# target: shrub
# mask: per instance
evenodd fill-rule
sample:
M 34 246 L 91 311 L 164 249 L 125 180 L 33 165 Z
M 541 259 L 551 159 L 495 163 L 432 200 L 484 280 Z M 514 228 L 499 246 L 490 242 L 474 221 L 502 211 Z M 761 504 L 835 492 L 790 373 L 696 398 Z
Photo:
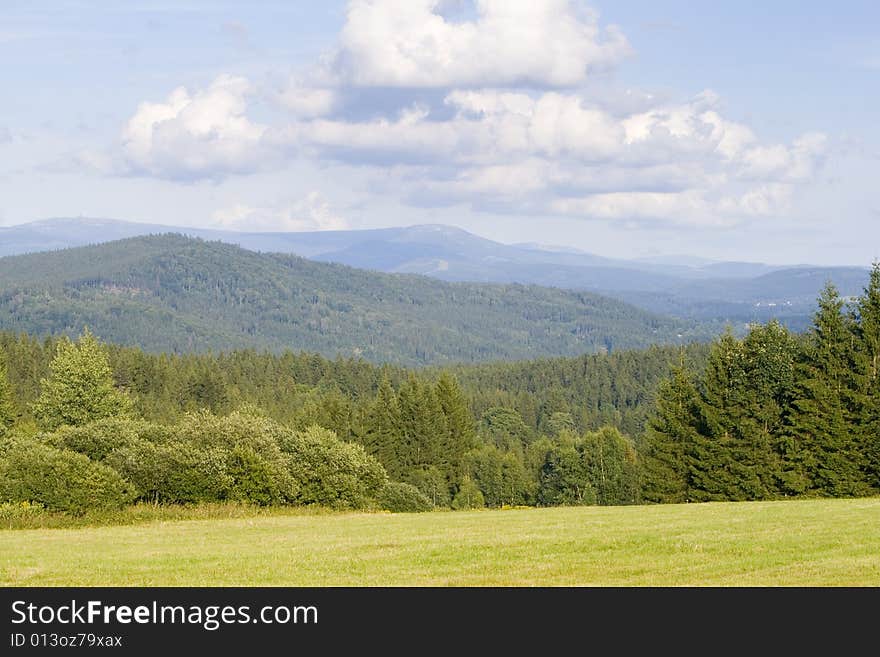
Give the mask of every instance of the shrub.
M 147 440 L 151 442 L 166 442 L 173 437 L 173 429 L 136 419 L 123 418 L 107 418 L 79 427 L 66 426 L 45 437 L 46 442 L 57 447 L 71 450 L 83 454 L 96 461 L 101 461 L 113 450 L 129 446 L 141 440 Z
M 374 458 L 367 454 L 361 446 L 340 441 L 334 432 L 315 425 L 300 432 L 288 431 L 281 439 L 281 449 L 287 454 L 290 471 L 300 487 L 296 500 L 304 504 L 318 504 L 346 508 L 362 508 L 379 497 L 387 481 L 387 475 L 381 464 Z
M 107 456 L 106 463 L 135 485 L 141 493 L 141 499 L 157 502 L 183 503 L 222 500 L 227 498 L 233 482 L 227 471 L 227 451 L 220 449 L 202 449 L 186 441 L 175 441 L 164 444 L 157 444 L 146 441 L 138 441 L 134 444 L 114 450 Z
M 264 505 L 293 501 L 299 488 L 289 470 L 287 458 L 278 445 L 278 437 L 289 430 L 266 418 L 237 413 L 221 418 L 206 411 L 187 415 L 179 426 L 169 427 L 140 423 L 131 425 L 136 439 L 129 440 L 108 455 L 107 462 L 138 486 L 144 500 L 166 502 L 246 501 Z M 69 431 L 65 435 L 75 435 Z
M 229 488 L 223 499 L 254 502 L 260 504 L 280 503 L 294 500 L 298 490 L 297 482 L 290 471 L 287 458 L 278 444 L 291 431 L 282 425 L 265 417 L 238 412 L 222 417 L 204 411 L 187 415 L 177 429 L 178 438 L 200 449 L 224 451 L 226 460 L 225 473 L 230 479 Z
M 393 512 L 423 512 L 431 510 L 433 506 L 430 500 L 416 487 L 410 484 L 402 482 L 388 482 L 383 488 L 377 500 L 381 508 Z
M 26 502 L 40 504 L 49 509 L 79 514 L 91 509 L 109 509 L 120 508 L 135 497 L 133 486 L 114 470 L 100 463 L 93 462 L 84 455 L 38 443 L 21 440 L 9 445 L 0 459 L 0 502 Z

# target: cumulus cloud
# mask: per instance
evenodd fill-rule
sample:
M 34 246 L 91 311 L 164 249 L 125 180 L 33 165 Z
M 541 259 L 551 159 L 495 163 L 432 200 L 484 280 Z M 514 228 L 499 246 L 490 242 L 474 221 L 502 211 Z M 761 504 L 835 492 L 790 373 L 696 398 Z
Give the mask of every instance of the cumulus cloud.
M 277 102 L 297 117 L 308 118 L 323 116 L 331 112 L 338 105 L 338 90 L 328 85 L 321 85 L 294 78 L 283 88 L 275 93 L 274 97 Z
M 162 178 L 183 179 L 216 178 L 235 173 L 250 173 L 267 164 L 272 158 L 271 149 L 266 139 L 267 127 L 251 121 L 246 115 L 248 97 L 253 92 L 250 83 L 244 78 L 224 75 L 219 77 L 206 89 L 191 93 L 184 87 L 176 88 L 163 103 L 142 103 L 123 129 L 121 140 L 125 163 L 131 172 L 147 174 Z
M 348 227 L 348 222 L 332 210 L 330 204 L 316 191 L 312 191 L 305 198 L 289 204 L 265 207 L 255 207 L 240 203 L 217 211 L 213 215 L 213 219 L 222 227 L 230 229 L 255 232 L 278 231 L 306 231 L 343 230 Z
M 441 14 L 439 0 L 354 0 L 349 4 L 346 23 L 340 36 L 335 66 L 339 75 L 347 82 L 361 86 L 398 87 L 452 87 L 509 86 L 570 87 L 582 84 L 592 70 L 608 68 L 630 53 L 630 46 L 621 31 L 615 27 L 600 28 L 596 13 L 571 0 L 475 0 L 476 19 L 458 22 L 449 20 Z
M 544 91 L 533 93 L 492 90 L 455 90 L 446 97 L 446 104 L 455 110 L 450 120 L 435 120 L 426 108 L 411 108 L 393 119 L 357 122 L 318 120 L 301 127 L 294 139 L 320 157 L 362 164 L 392 164 L 406 166 L 410 201 L 419 205 L 471 204 L 474 208 L 508 212 L 555 213 L 612 220 L 657 221 L 723 227 L 739 219 L 785 212 L 793 184 L 809 179 L 825 151 L 825 136 L 811 133 L 786 144 L 762 144 L 747 126 L 724 119 L 718 110 L 719 98 L 707 91 L 687 102 L 656 107 L 646 112 L 616 115 L 591 104 L 577 92 Z
M 660 100 L 636 89 L 618 93 L 621 103 L 598 98 L 584 85 L 594 71 L 614 65 L 631 51 L 627 40 L 617 28 L 600 26 L 598 15 L 574 0 L 476 0 L 464 19 L 452 19 L 440 0 L 352 0 L 336 47 L 325 59 L 293 78 L 280 90 L 259 90 L 241 77 L 221 76 L 203 90 L 176 89 L 161 103 L 143 103 L 123 130 L 122 151 L 128 172 L 180 180 L 208 179 L 257 171 L 296 156 L 322 163 L 342 162 L 375 170 L 403 202 L 421 206 L 467 204 L 476 209 L 543 216 L 551 214 L 616 221 L 718 227 L 757 217 L 772 217 L 787 212 L 795 187 L 813 179 L 825 156 L 827 139 L 822 133 L 807 133 L 786 144 L 762 140 L 748 125 L 726 118 L 719 96 L 708 89 L 685 101 Z M 344 223 L 316 196 L 310 203 L 270 208 L 241 205 L 219 212 L 215 218 L 225 225 L 294 230 L 343 227 Z M 268 126 L 248 118 L 248 104 L 258 95 L 271 98 L 285 111 L 282 119 Z

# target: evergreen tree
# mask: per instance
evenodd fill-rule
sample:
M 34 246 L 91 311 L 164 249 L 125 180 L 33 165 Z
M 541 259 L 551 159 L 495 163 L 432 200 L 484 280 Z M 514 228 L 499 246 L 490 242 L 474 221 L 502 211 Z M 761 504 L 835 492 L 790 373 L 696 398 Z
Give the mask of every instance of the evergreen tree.
M 463 473 L 463 456 L 476 445 L 476 433 L 473 418 L 466 399 L 456 379 L 448 373 L 444 372 L 439 377 L 435 387 L 435 393 L 438 404 L 445 419 L 444 424 L 445 431 L 440 440 L 440 450 L 447 480 L 451 483 L 458 481 Z
M 868 284 L 856 305 L 857 319 L 855 326 L 857 336 L 856 355 L 857 397 L 858 451 L 865 455 L 864 464 L 867 485 L 876 490 L 880 488 L 880 262 L 874 262 Z
M 376 398 L 370 407 L 367 419 L 363 440 L 364 447 L 369 454 L 377 458 L 386 469 L 391 479 L 400 480 L 404 473 L 404 465 L 401 459 L 398 447 L 402 435 L 400 411 L 398 405 L 397 396 L 391 384 L 387 372 L 384 372 L 380 382 Z
M 0 435 L 3 435 L 8 428 L 13 424 L 16 416 L 13 404 L 13 393 L 11 385 L 8 378 L 6 363 L 4 354 L 0 350 Z
M 58 342 L 56 354 L 50 365 L 50 376 L 41 381 L 41 394 L 32 407 L 33 414 L 42 428 L 52 430 L 64 425 L 79 426 L 104 418 L 129 415 L 132 408 L 131 398 L 115 387 L 107 353 L 89 330 L 85 329 L 76 344 L 65 338 Z
M 405 472 L 436 463 L 441 459 L 441 442 L 447 431 L 445 418 L 433 387 L 423 382 L 412 373 L 399 389 L 397 402 L 400 414 L 401 439 L 397 447 L 401 455 L 403 465 Z
M 850 496 L 864 493 L 866 488 L 862 474 L 863 456 L 858 453 L 857 427 L 853 415 L 854 382 L 853 378 L 852 327 L 843 312 L 843 302 L 834 286 L 829 282 L 820 296 L 819 305 L 806 347 L 798 363 L 798 380 L 791 421 L 791 434 L 798 443 L 802 471 L 808 482 L 808 493 L 831 496 Z
M 743 343 L 743 354 L 746 372 L 744 389 L 741 396 L 745 416 L 739 426 L 749 431 L 741 433 L 742 441 L 738 456 L 750 471 L 750 481 L 758 483 L 758 488 L 750 491 L 756 493 L 749 498 L 769 497 L 803 493 L 805 481 L 794 465 L 797 461 L 797 445 L 788 438 L 785 430 L 795 393 L 795 367 L 800 349 L 797 342 L 787 329 L 775 320 L 763 326 L 753 326 Z
M 691 447 L 691 476 L 695 500 L 743 500 L 752 497 L 742 491 L 743 485 L 752 488 L 756 482 L 744 480 L 750 474 L 738 458 L 738 441 L 743 433 L 750 433 L 751 427 L 742 426 L 747 420 L 743 411 L 742 393 L 746 383 L 746 374 L 744 366 L 743 348 L 728 329 L 712 347 L 705 371 L 701 378 L 702 416 L 705 423 Z
M 701 400 L 692 380 L 682 368 L 676 368 L 671 378 L 661 383 L 657 396 L 656 409 L 648 424 L 644 460 L 644 479 L 642 497 L 649 501 L 664 503 L 680 503 L 692 500 L 690 480 L 690 452 L 700 438 L 698 434 Z

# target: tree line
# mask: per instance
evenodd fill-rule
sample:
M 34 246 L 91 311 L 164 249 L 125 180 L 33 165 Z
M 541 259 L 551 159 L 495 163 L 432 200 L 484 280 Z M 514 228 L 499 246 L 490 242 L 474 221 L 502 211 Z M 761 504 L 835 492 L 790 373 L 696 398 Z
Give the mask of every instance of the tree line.
M 880 490 L 880 403 L 880 268 L 876 264 L 864 294 L 848 307 L 831 285 L 822 293 L 812 329 L 796 336 L 777 322 L 753 326 L 742 340 L 728 332 L 710 346 L 667 347 L 582 357 L 417 370 L 289 352 L 278 355 L 250 350 L 200 355 L 147 354 L 138 349 L 103 344 L 86 330 L 76 342 L 64 337 L 41 341 L 23 334 L 0 333 L 0 502 L 31 502 L 72 513 L 99 504 L 102 490 L 112 506 L 139 500 L 164 503 L 237 500 L 263 504 L 306 504 L 399 510 L 516 505 L 597 504 L 762 499 L 809 495 L 848 496 L 874 494 Z
M 822 291 L 812 328 L 800 339 L 775 322 L 753 327 L 743 341 L 725 333 L 714 345 L 704 370 L 696 376 L 679 369 L 661 385 L 644 440 L 644 499 L 659 502 L 766 499 L 795 496 L 859 496 L 880 493 L 880 266 L 875 264 L 866 290 L 849 309 L 832 284 Z

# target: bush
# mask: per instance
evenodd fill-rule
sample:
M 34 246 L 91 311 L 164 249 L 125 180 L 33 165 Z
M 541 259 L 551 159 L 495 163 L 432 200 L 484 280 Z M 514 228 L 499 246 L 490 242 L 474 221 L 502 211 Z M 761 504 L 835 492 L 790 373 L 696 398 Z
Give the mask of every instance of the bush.
M 261 416 L 238 412 L 222 417 L 203 411 L 187 415 L 177 429 L 179 438 L 200 449 L 224 451 L 226 458 L 225 473 L 230 479 L 229 487 L 222 499 L 253 502 L 262 505 L 294 501 L 299 488 L 290 471 L 288 460 L 278 445 L 283 437 L 290 434 L 290 430 L 276 422 Z
M 124 418 L 103 419 L 81 427 L 66 426 L 46 436 L 45 441 L 55 447 L 67 449 L 83 454 L 95 461 L 101 461 L 113 450 L 129 446 L 141 440 L 147 440 L 151 442 L 166 442 L 172 438 L 173 432 L 170 428 L 140 420 Z
M 317 426 L 312 426 L 301 432 L 288 431 L 281 440 L 281 449 L 287 454 L 290 471 L 300 487 L 296 500 L 304 504 L 320 504 L 334 507 L 351 508 L 363 508 L 372 500 L 377 499 L 387 482 L 387 475 L 382 465 L 359 445 L 342 442 L 333 431 Z
M 107 462 L 138 486 L 144 500 L 166 502 L 244 501 L 264 505 L 288 502 L 295 498 L 298 488 L 289 470 L 287 457 L 278 446 L 278 437 L 288 431 L 282 426 L 265 418 L 237 413 L 221 418 L 206 411 L 187 415 L 179 426 L 169 427 L 139 423 L 135 429 L 139 436 L 116 449 L 107 456 Z
M 134 487 L 114 470 L 100 463 L 93 462 L 84 455 L 38 443 L 21 440 L 8 446 L 0 460 L 0 502 L 20 503 L 25 502 L 40 504 L 48 509 L 78 514 L 90 509 L 118 509 L 135 498 Z
M 430 500 L 415 486 L 401 482 L 388 482 L 384 487 L 379 495 L 378 502 L 382 509 L 394 512 L 423 512 L 431 510 L 433 506 Z
M 222 500 L 227 498 L 233 482 L 227 471 L 227 452 L 221 449 L 201 449 L 189 442 L 175 441 L 164 444 L 157 444 L 146 441 L 138 441 L 133 444 L 113 451 L 107 456 L 106 463 L 135 485 L 141 493 L 140 499 L 156 502 L 185 503 Z

